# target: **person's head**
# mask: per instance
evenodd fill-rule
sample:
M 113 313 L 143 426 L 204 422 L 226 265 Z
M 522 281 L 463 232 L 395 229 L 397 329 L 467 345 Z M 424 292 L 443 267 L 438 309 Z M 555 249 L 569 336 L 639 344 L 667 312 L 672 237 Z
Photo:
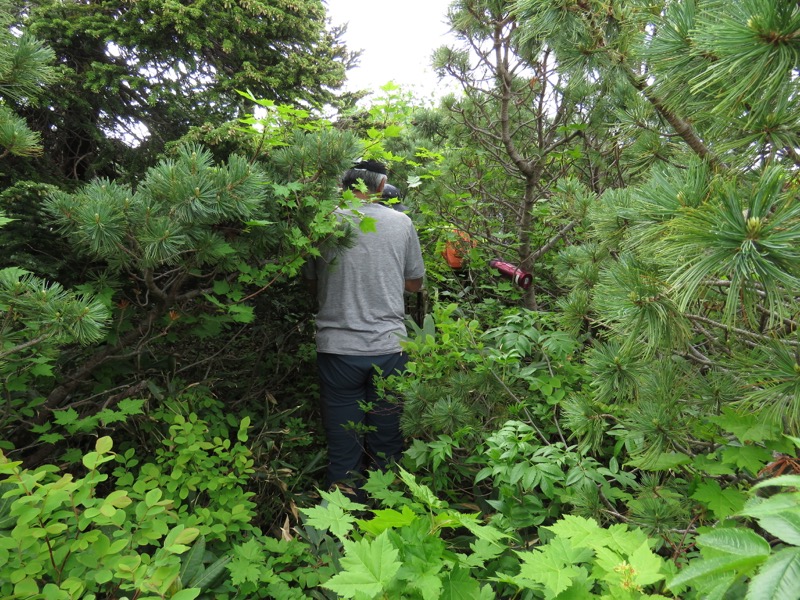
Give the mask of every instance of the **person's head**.
M 387 171 L 385 165 L 375 160 L 368 160 L 356 163 L 353 167 L 347 170 L 342 177 L 342 187 L 346 190 L 357 190 L 359 180 L 363 181 L 369 194 L 378 194 L 382 192 L 386 183 L 387 177 Z
M 381 194 L 381 199 L 386 200 L 397 199 L 398 201 L 402 200 L 399 189 L 393 185 L 386 183 Z
M 391 207 L 400 212 L 409 213 L 409 208 L 401 202 L 402 196 L 398 188 L 388 183 L 386 183 L 381 194 L 381 201 L 387 201 L 382 203 Z

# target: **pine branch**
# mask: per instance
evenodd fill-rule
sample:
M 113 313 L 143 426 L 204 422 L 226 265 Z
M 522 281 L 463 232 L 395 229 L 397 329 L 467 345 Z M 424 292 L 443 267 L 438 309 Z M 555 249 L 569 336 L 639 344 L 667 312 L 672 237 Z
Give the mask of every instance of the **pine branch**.
M 653 93 L 650 87 L 630 69 L 626 69 L 625 73 L 632 84 L 670 124 L 676 132 L 698 156 L 716 168 L 721 168 L 725 166 L 716 155 L 706 145 L 700 138 L 690 123 L 665 107 L 663 101 Z
M 530 255 L 529 259 L 532 263 L 536 261 L 550 250 L 564 237 L 578 225 L 580 221 L 576 219 L 572 221 L 560 230 L 545 244 Z
M 743 336 L 762 341 L 772 342 L 777 341 L 791 346 L 800 347 L 800 342 L 785 339 L 781 340 L 776 340 L 776 338 L 751 331 L 727 325 L 700 315 L 685 314 L 684 316 L 689 320 L 706 324 L 720 328 L 730 333 L 734 333 Z
M 48 333 L 27 341 L 11 348 L 7 350 L 0 352 L 0 360 L 1 360 L 10 355 L 20 352 L 20 351 L 37 345 L 45 341 L 53 335 L 52 333 Z

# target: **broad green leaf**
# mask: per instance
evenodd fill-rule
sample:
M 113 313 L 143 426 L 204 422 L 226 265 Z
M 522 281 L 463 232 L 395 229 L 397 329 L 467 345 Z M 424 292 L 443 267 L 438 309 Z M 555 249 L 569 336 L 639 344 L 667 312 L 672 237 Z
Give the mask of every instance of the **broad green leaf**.
M 783 541 L 796 546 L 800 546 L 800 506 L 790 511 L 786 511 L 782 513 L 768 516 L 764 516 L 758 519 L 759 525 L 765 530 L 777 538 Z
M 193 600 L 199 596 L 202 591 L 198 588 L 187 588 L 179 591 L 170 597 L 173 600 Z
M 186 583 L 186 585 L 204 590 L 209 588 L 214 582 L 224 571 L 227 565 L 232 560 L 228 554 L 218 559 L 204 570 L 198 573 L 194 579 Z
M 402 513 L 392 509 L 378 510 L 374 511 L 374 518 L 367 521 L 357 521 L 361 529 L 376 536 L 387 529 L 402 527 L 408 525 L 419 518 L 408 506 L 402 506 Z
M 742 443 L 749 442 L 759 443 L 769 439 L 776 439 L 780 434 L 779 428 L 754 414 L 739 413 L 730 408 L 724 408 L 721 416 L 709 416 L 708 420 L 718 425 L 724 430 L 733 433 Z
M 321 530 L 327 530 L 341 539 L 345 537 L 353 527 L 356 519 L 337 506 L 329 505 L 325 507 L 318 506 L 307 509 L 300 509 L 302 513 L 308 517 L 307 524 Z
M 438 574 L 423 574 L 402 583 L 412 589 L 418 590 L 422 596 L 423 600 L 437 600 L 441 598 L 443 585 L 441 580 Z
M 191 527 L 188 528 L 181 524 L 174 526 L 165 539 L 163 545 L 165 549 L 178 553 L 188 550 L 188 544 L 195 540 L 199 534 L 199 529 Z
M 772 460 L 772 452 L 765 448 L 753 445 L 746 445 L 744 446 L 727 446 L 722 452 L 722 458 L 724 462 L 733 464 L 740 468 L 747 469 L 751 474 L 755 475 L 768 463 Z
M 690 497 L 703 503 L 711 510 L 718 519 L 724 519 L 741 510 L 745 503 L 746 499 L 746 495 L 742 492 L 734 488 L 728 488 L 722 489 L 716 480 L 709 480 L 699 484 L 694 494 Z
M 112 438 L 108 436 L 105 436 L 100 438 L 96 441 L 95 450 L 98 454 L 103 454 L 107 453 L 112 450 L 113 444 Z
M 800 598 L 800 548 L 786 548 L 777 552 L 764 563 L 756 576 L 752 578 L 749 585 L 746 600 L 784 600 Z
M 713 575 L 726 574 L 732 572 L 737 573 L 750 570 L 765 561 L 766 557 L 762 555 L 756 556 L 744 556 L 728 555 L 710 559 L 701 559 L 691 562 L 666 584 L 668 589 L 674 589 L 680 586 L 703 580 Z
M 30 369 L 30 373 L 37 376 L 44 377 L 51 377 L 54 375 L 53 370 L 53 365 L 46 363 L 35 363 Z
M 550 530 L 557 536 L 562 536 L 571 540 L 574 545 L 587 546 L 586 541 L 596 536 L 598 533 L 603 531 L 594 519 L 589 519 L 573 515 L 565 515 L 564 517 L 552 525 L 543 528 Z
M 593 545 L 589 546 L 596 549 L 603 546 L 615 551 L 623 555 L 629 555 L 636 551 L 648 538 L 644 532 L 639 529 L 629 530 L 627 526 L 623 524 L 614 524 L 605 529 L 601 529 L 599 533 L 586 541 Z
M 443 577 L 443 587 L 441 600 L 473 600 L 477 598 L 482 598 L 481 589 L 477 580 L 471 578 L 467 570 L 456 567 L 453 571 Z
M 503 546 L 500 541 L 511 536 L 490 525 L 483 525 L 477 522 L 477 517 L 472 516 L 461 513 L 450 513 L 454 518 L 456 522 L 469 530 L 477 539 L 484 540 L 497 546 Z
M 148 508 L 155 506 L 160 500 L 163 493 L 161 489 L 155 488 L 146 493 L 144 498 L 145 504 Z
M 633 553 L 629 557 L 628 561 L 633 570 L 633 581 L 640 586 L 647 586 L 665 578 L 662 568 L 663 560 L 651 551 L 648 543 L 645 542 Z
M 186 588 L 188 583 L 201 573 L 203 566 L 203 562 L 205 551 L 205 536 L 199 535 L 195 542 L 187 553 L 182 557 L 179 575 L 180 580 Z
M 737 573 L 727 573 L 719 575 L 706 577 L 702 582 L 696 582 L 695 585 L 699 595 L 705 600 L 725 600 L 728 591 L 737 579 Z
M 39 591 L 38 585 L 34 579 L 26 576 L 25 578 L 15 583 L 14 590 L 15 597 L 22 598 L 32 597 L 33 596 L 38 595 Z
M 364 233 L 373 233 L 377 232 L 376 225 L 376 219 L 369 217 L 362 217 L 359 223 L 359 229 Z
M 755 497 L 750 499 L 739 513 L 740 515 L 758 518 L 780 514 L 800 508 L 800 494 L 794 493 L 777 493 L 767 498 Z
M 691 458 L 686 454 L 678 452 L 670 452 L 666 453 L 662 452 L 654 459 L 646 458 L 634 459 L 627 461 L 627 464 L 646 470 L 653 471 L 660 471 L 672 469 L 691 463 Z
M 770 545 L 766 540 L 751 530 L 744 528 L 719 528 L 707 533 L 697 536 L 696 543 L 702 548 L 711 548 L 731 555 L 747 557 L 767 557 L 770 553 Z
M 412 493 L 415 498 L 431 508 L 445 508 L 445 503 L 437 498 L 433 492 L 427 486 L 417 483 L 413 475 L 399 467 L 398 472 L 400 477 Z
M 548 544 L 542 548 L 523 553 L 517 553 L 522 560 L 518 576 L 514 578 L 518 585 L 524 588 L 524 580 L 529 580 L 544 585 L 549 597 L 553 597 L 569 588 L 574 578 L 578 576 L 579 572 L 576 566 L 564 560 L 563 548 L 552 547 Z
M 399 552 L 391 545 L 386 530 L 372 541 L 365 539 L 355 542 L 348 540 L 344 540 L 345 555 L 340 561 L 343 571 L 339 573 L 322 585 L 345 598 L 355 598 L 357 594 L 373 597 L 381 593 L 387 588 L 394 578 L 401 565 L 398 559 Z
M 230 576 L 231 583 L 236 586 L 240 586 L 248 582 L 253 583 L 257 583 L 266 581 L 275 576 L 269 568 L 241 557 L 234 557 L 227 566 Z
M 342 493 L 340 489 L 336 488 L 330 492 L 320 492 L 321 497 L 330 504 L 341 508 L 347 511 L 364 511 L 367 507 L 364 505 L 353 501 Z

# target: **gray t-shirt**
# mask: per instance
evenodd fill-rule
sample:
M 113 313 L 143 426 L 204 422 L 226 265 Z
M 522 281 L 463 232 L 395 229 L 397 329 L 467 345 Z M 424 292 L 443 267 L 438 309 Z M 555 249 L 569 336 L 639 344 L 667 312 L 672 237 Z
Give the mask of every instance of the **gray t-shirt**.
M 403 292 L 406 279 L 421 279 L 425 271 L 418 237 L 411 220 L 407 215 L 376 203 L 361 206 L 359 211 L 363 216 L 375 219 L 375 232 L 363 233 L 358 226 L 360 217 L 350 210 L 343 209 L 336 211 L 340 219 L 352 219 L 356 243 L 353 247 L 332 250 L 307 263 L 304 269 L 304 277 L 317 280 L 317 295 L 319 308 L 316 318 L 318 352 L 345 355 L 382 355 L 400 352 L 399 335 L 406 335 Z

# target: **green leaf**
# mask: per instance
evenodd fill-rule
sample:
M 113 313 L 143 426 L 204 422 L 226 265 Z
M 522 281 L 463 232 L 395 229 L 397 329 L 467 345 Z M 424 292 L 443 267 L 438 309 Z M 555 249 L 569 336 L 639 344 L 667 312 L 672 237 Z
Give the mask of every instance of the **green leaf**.
M 224 571 L 227 565 L 232 560 L 228 554 L 218 559 L 203 571 L 197 574 L 195 578 L 187 583 L 188 586 L 198 588 L 202 590 L 208 589 L 214 582 Z
M 655 471 L 671 470 L 683 465 L 691 463 L 691 459 L 688 455 L 678 452 L 662 452 L 654 459 L 647 457 L 629 460 L 627 464 L 644 470 Z
M 551 526 L 543 527 L 553 532 L 557 536 L 562 536 L 571 540 L 574 545 L 583 546 L 591 546 L 585 542 L 594 537 L 599 533 L 603 531 L 594 519 L 589 519 L 573 515 L 565 515 L 564 517 Z
M 369 217 L 362 217 L 359 223 L 359 229 L 364 233 L 377 233 L 376 224 L 376 219 Z
M 663 564 L 663 560 L 651 551 L 648 543 L 644 542 L 635 552 L 630 555 L 628 561 L 633 570 L 633 579 L 636 584 L 640 586 L 646 586 L 665 578 L 662 568 Z
M 267 577 L 268 573 L 264 566 L 241 557 L 236 557 L 227 565 L 230 575 L 231 583 L 236 586 L 240 586 L 245 583 L 258 583 L 263 579 L 262 575 Z
M 117 405 L 117 409 L 126 415 L 135 415 L 142 414 L 145 401 L 146 400 L 127 398 L 120 401 Z
M 402 506 L 402 513 L 392 509 L 374 511 L 374 518 L 368 521 L 358 521 L 361 530 L 377 536 L 385 530 L 392 528 L 399 528 L 408 525 L 419 518 L 408 506 Z
M 54 423 L 65 426 L 73 423 L 78 420 L 79 416 L 76 410 L 72 408 L 65 409 L 67 410 L 62 410 L 54 411 L 53 416 Z
M 42 362 L 43 363 L 35 363 L 30 369 L 30 373 L 36 376 L 43 377 L 53 377 L 53 366 L 50 364 Z
M 771 516 L 795 510 L 800 508 L 800 496 L 796 493 L 777 493 L 767 498 L 755 497 L 751 498 L 739 514 L 743 516 L 747 516 L 759 519 L 766 516 Z
M 777 552 L 766 561 L 756 576 L 751 579 L 745 600 L 779 600 L 799 597 L 798 592 L 800 588 L 800 548 L 786 548 Z
M 413 497 L 422 502 L 430 508 L 445 508 L 445 503 L 437 498 L 436 496 L 427 486 L 417 483 L 413 475 L 399 467 L 398 473 L 403 481 L 412 493 Z
M 203 562 L 205 551 L 205 537 L 200 535 L 187 553 L 182 558 L 179 576 L 180 580 L 184 586 L 200 574 L 203 568 Z
M 110 452 L 113 446 L 113 441 L 109 436 L 105 436 L 100 438 L 96 442 L 95 449 L 98 454 L 104 454 Z
M 543 584 L 548 592 L 547 597 L 554 597 L 571 586 L 574 579 L 580 574 L 579 570 L 564 553 L 564 548 L 569 546 L 568 540 L 563 540 L 557 545 L 548 545 L 530 552 L 518 553 L 522 561 L 519 574 L 515 579 L 521 586 L 522 582 L 517 578 Z
M 745 504 L 746 499 L 746 495 L 742 492 L 733 488 L 728 488 L 722 489 L 717 481 L 713 480 L 709 480 L 699 484 L 694 494 L 690 497 L 703 503 L 712 511 L 717 518 L 723 519 L 728 517 L 742 509 Z
M 765 556 L 740 556 L 728 555 L 710 559 L 701 559 L 691 562 L 667 583 L 667 588 L 671 590 L 684 585 L 692 583 L 697 585 L 710 576 L 733 573 L 737 574 L 757 566 L 765 560 Z
M 422 574 L 406 582 L 410 588 L 419 591 L 422 596 L 423 600 L 439 600 L 442 596 L 443 584 L 438 574 Z
M 468 570 L 455 567 L 451 573 L 447 574 L 443 577 L 443 587 L 441 600 L 473 600 L 476 598 L 482 598 L 481 589 L 477 580 L 471 578 Z
M 746 557 L 767 557 L 770 553 L 770 545 L 766 540 L 751 530 L 744 528 L 719 528 L 707 533 L 697 536 L 696 542 L 702 549 L 711 548 L 727 554 Z
M 391 545 L 386 531 L 372 541 L 365 539 L 355 542 L 344 540 L 345 555 L 340 561 L 343 570 L 328 581 L 322 585 L 345 598 L 354 598 L 357 594 L 372 598 L 385 591 L 401 567 L 401 563 L 398 559 L 399 552 Z
M 748 572 L 765 561 L 769 555 L 771 550 L 769 543 L 753 531 L 743 528 L 720 528 L 699 536 L 696 541 L 704 553 L 708 549 L 725 554 L 711 558 L 704 557 L 693 561 L 668 582 L 667 587 L 671 589 L 691 583 L 699 586 L 701 582 L 712 576 L 726 576 L 732 573 L 736 575 Z
M 189 550 L 188 544 L 194 541 L 200 533 L 198 528 L 189 527 L 179 524 L 172 529 L 166 537 L 163 543 L 163 547 L 168 551 L 174 553 L 179 554 Z
M 780 434 L 780 430 L 776 425 L 758 417 L 755 413 L 749 414 L 745 414 L 737 412 L 730 408 L 725 408 L 722 415 L 718 416 L 709 416 L 707 420 L 718 425 L 724 430 L 733 433 L 742 443 L 749 442 L 759 443 L 771 439 L 776 439 Z
M 200 588 L 188 588 L 179 591 L 170 597 L 173 600 L 193 600 L 198 597 L 201 592 Z
M 722 460 L 727 463 L 735 464 L 737 467 L 747 469 L 751 474 L 755 475 L 768 463 L 772 460 L 772 452 L 762 447 L 751 445 L 743 446 L 729 446 L 724 449 L 722 453 Z
M 339 506 L 328 503 L 326 506 L 320 505 L 306 509 L 300 509 L 300 512 L 307 516 L 307 524 L 315 528 L 325 531 L 329 531 L 340 539 L 344 539 L 347 534 L 351 531 L 356 520 L 353 516 L 347 513 Z
M 795 508 L 794 510 L 768 516 L 764 516 L 758 519 L 759 525 L 770 534 L 783 541 L 796 546 L 800 546 L 800 508 Z

